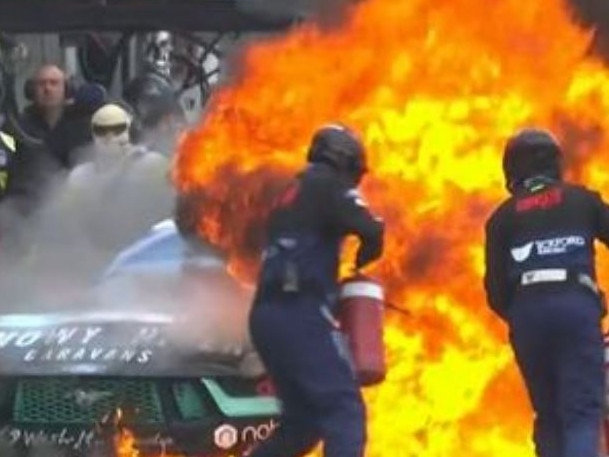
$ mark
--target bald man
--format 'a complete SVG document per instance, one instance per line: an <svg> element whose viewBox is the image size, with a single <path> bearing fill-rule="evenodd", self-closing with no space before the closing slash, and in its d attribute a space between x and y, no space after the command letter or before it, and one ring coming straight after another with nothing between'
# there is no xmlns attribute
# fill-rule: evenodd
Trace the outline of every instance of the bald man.
<svg viewBox="0 0 609 457"><path fill-rule="evenodd" d="M58 123L63 113L66 103L66 88L67 78L64 72L56 65L44 65L36 72L32 81L32 104L38 108L42 119L50 129L53 129Z"/></svg>
<svg viewBox="0 0 609 457"><path fill-rule="evenodd" d="M91 141L91 133L89 127L91 113L84 113L71 103L67 91L67 75L56 65L48 64L42 66L35 72L26 89L26 94L30 102L20 115L20 124L24 131L31 136L42 140L42 146L33 146L27 150L14 155L8 166L7 197L18 200L23 212L30 213L38 208L48 194L49 186L73 167L75 162L73 152L79 147ZM14 135L18 137L17 132L8 131Z"/></svg>
<svg viewBox="0 0 609 457"><path fill-rule="evenodd" d="M54 168L64 169L69 167L69 152L76 146L69 141L72 137L68 124L70 116L66 91L67 83L67 78L64 72L56 65L48 64L40 67L29 82L26 88L26 95L30 102L21 115L21 123L27 133L45 141Z"/></svg>

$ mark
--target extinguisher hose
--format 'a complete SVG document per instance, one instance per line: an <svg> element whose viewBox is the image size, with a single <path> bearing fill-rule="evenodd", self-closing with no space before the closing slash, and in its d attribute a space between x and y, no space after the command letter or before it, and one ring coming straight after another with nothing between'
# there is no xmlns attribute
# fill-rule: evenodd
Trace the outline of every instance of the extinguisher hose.
<svg viewBox="0 0 609 457"><path fill-rule="evenodd" d="M384 307L392 311L397 312L403 315L410 317L412 314L410 311L400 307L390 302L385 302Z"/></svg>

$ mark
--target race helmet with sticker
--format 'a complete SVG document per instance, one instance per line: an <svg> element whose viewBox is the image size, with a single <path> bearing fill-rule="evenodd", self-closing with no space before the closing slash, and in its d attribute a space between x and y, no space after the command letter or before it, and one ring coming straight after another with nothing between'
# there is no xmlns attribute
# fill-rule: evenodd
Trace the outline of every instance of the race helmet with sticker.
<svg viewBox="0 0 609 457"><path fill-rule="evenodd" d="M310 163L324 163L331 166L344 176L357 185L367 171L366 150L360 138L353 130L341 124L327 124L318 129L314 134L308 151L307 160Z"/></svg>
<svg viewBox="0 0 609 457"><path fill-rule="evenodd" d="M98 152L104 155L108 158L124 155L130 144L130 128L132 120L131 116L124 108L117 104L111 103L103 106L94 113L91 120L91 127L94 144Z"/></svg>
<svg viewBox="0 0 609 457"><path fill-rule="evenodd" d="M562 151L557 139L548 131L537 128L526 128L518 132L509 138L504 148L503 161L503 170L506 188L513 194L524 185L527 180L538 176L553 180L559 180L562 176Z"/></svg>

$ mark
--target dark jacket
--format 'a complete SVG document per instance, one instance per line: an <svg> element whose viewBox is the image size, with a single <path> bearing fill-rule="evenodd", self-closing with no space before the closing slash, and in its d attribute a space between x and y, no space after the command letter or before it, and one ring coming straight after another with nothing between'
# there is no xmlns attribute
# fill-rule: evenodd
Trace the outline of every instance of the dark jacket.
<svg viewBox="0 0 609 457"><path fill-rule="evenodd" d="M521 191L501 204L488 220L486 226L484 283L489 305L498 314L504 318L516 293L520 290L525 273L542 269L566 269L572 277L581 273L596 279L594 240L599 240L609 246L609 208L598 193L577 185L560 182L545 185L536 191ZM567 281L552 285L553 290L574 286L574 282Z"/></svg>
<svg viewBox="0 0 609 457"><path fill-rule="evenodd" d="M35 105L31 105L26 108L20 117L21 127L30 135L44 140L51 158L59 168L68 169L72 167L71 152L91 141L90 119L92 114L89 110L77 104L66 106L62 115L57 124L52 128L48 126L39 110Z"/></svg>
<svg viewBox="0 0 609 457"><path fill-rule="evenodd" d="M333 293L337 282L341 242L348 235L356 235L361 242L356 256L355 267L360 268L379 258L383 250L384 224L370 212L358 190L343 181L338 173L328 165L316 164L311 166L295 179L276 201L269 217L266 248L264 253L260 284L262 288L269 287L292 291L317 289L325 293Z"/></svg>
<svg viewBox="0 0 609 457"><path fill-rule="evenodd" d="M79 105L71 105L67 106L60 120L54 128L49 128L39 111L34 105L29 105L19 118L20 126L27 135L42 140L39 144L31 144L20 140L19 132L12 132L9 124L6 129L17 138L17 145L18 153L12 155L7 165L6 197L17 203L21 213L28 214L37 209L42 199L48 192L50 186L57 178L61 179L78 162L73 152L91 140L90 123L91 111Z"/></svg>

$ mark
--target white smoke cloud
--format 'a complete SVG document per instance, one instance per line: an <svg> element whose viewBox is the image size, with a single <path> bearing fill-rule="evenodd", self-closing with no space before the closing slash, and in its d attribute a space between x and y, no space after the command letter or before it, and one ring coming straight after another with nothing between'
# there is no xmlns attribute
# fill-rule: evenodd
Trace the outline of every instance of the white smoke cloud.
<svg viewBox="0 0 609 457"><path fill-rule="evenodd" d="M174 315L176 323L165 336L170 347L176 349L175 359L180 352L196 358L212 352L234 359L236 364L242 363L245 374L260 374L262 368L253 353L247 330L247 317L251 300L251 290L240 286L228 274L220 257L210 254L206 257L216 262L214 268L190 269L176 261L170 271L136 271L128 275L120 275L101 286L102 275L118 253L146 234L153 224L172 215L175 198L167 176L149 181L126 175L115 176L116 182L90 178L76 193L66 176L58 175L56 182L48 190L38 212L23 216L11 199L0 204L0 217L5 233L12 234L0 244L0 294L3 298L0 308L0 314L77 313L126 313L136 317L152 313ZM133 329L125 326L126 338Z"/></svg>
<svg viewBox="0 0 609 457"><path fill-rule="evenodd" d="M121 272L120 266L116 276L112 275L98 287L96 297L101 309L116 311L127 309L131 312L142 315L151 312L172 314L176 321L169 332L170 345L183 354L195 358L210 354L221 356L238 364L243 374L255 376L261 374L262 367L253 352L248 330L248 317L252 299L253 289L249 286L241 284L228 274L224 259L202 244L184 257L184 261L127 267ZM174 231L169 230L170 237Z"/></svg>
<svg viewBox="0 0 609 457"><path fill-rule="evenodd" d="M3 272L0 276L0 294L11 299L3 300L4 313L14 307L22 311L24 306L40 309L54 302L54 297L69 297L87 288L93 279L122 247L126 246L161 218L170 216L173 208L173 198L169 182L164 183L159 179L140 180L135 176L123 176L118 172L104 180L90 177L86 188L71 186L65 174L57 174L53 182L48 185L42 200L38 204L36 211L22 211L21 199L10 197L0 205L1 222L3 235L0 257Z"/></svg>

